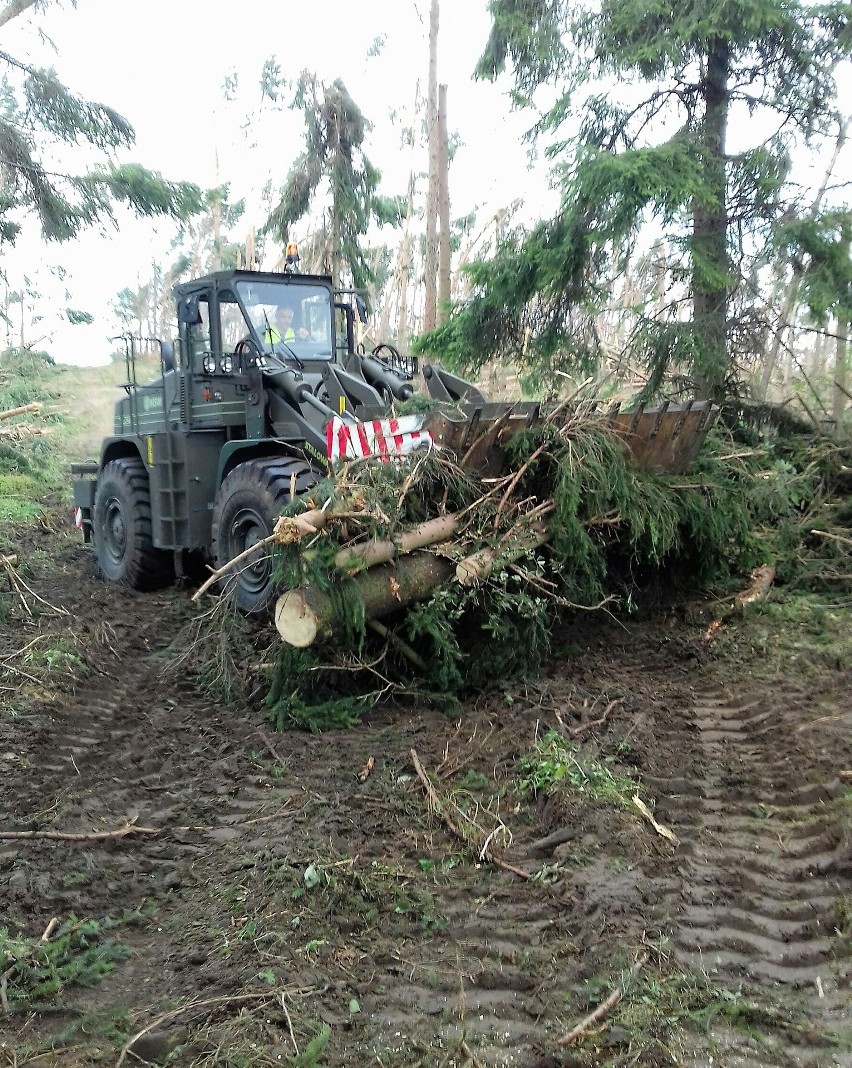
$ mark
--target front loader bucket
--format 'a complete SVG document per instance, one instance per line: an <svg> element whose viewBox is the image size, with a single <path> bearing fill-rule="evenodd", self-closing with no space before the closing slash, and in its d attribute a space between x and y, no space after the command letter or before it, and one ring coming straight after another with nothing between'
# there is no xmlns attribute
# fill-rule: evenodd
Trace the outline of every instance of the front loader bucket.
<svg viewBox="0 0 852 1068"><path fill-rule="evenodd" d="M630 457L640 468L658 473L678 474L687 470L697 455L710 428L718 417L719 407L708 401L693 401L686 404L663 403L653 407L642 406L631 412L622 412L617 404L604 410L592 405L590 416L621 438ZM476 471L484 477L495 477L503 472L505 459L502 446L510 436L550 418L564 423L567 412L558 405L545 406L535 402L499 403L467 403L458 417L435 413L430 417L427 426L436 444L454 453L460 465Z"/></svg>

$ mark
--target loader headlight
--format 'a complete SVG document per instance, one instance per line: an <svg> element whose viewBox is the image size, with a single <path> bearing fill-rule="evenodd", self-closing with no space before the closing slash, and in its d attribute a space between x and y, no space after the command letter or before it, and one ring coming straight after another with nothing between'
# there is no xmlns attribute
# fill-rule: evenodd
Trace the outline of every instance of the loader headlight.
<svg viewBox="0 0 852 1068"><path fill-rule="evenodd" d="M204 373L211 375L215 373L216 369L216 359L211 355L205 355L202 362Z"/></svg>
<svg viewBox="0 0 852 1068"><path fill-rule="evenodd" d="M220 361L220 368L223 373L228 374L232 373L233 367L233 361L231 355L226 355Z"/></svg>

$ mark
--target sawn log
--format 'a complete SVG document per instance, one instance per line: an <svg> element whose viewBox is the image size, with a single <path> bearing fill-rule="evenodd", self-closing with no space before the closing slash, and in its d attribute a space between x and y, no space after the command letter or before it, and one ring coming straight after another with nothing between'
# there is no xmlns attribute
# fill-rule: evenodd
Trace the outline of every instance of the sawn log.
<svg viewBox="0 0 852 1068"><path fill-rule="evenodd" d="M370 620L384 617L407 605L423 599L436 587L448 581L455 572L455 562L424 552L415 552L397 559L394 565L382 564L360 573L351 580L356 583L364 605L365 619ZM333 601L328 595L314 588L301 588L285 592L277 600L275 611L275 625L282 640L297 648L307 648L317 641L331 636L335 628L342 625Z"/></svg>

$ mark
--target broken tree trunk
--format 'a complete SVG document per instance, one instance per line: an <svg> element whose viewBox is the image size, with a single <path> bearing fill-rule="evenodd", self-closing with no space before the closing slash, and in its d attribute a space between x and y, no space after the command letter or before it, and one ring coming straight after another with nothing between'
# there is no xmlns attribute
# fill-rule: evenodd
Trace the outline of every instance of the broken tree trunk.
<svg viewBox="0 0 852 1068"><path fill-rule="evenodd" d="M434 589L450 579L456 567L452 561L424 552L416 552L397 560L394 566L383 564L362 572L353 579L363 602L365 619L372 620L391 614L402 607L423 599ZM296 648L307 648L319 640L330 637L336 628L344 624L330 595L314 588L300 588L288 591L278 598L275 610L276 629L283 640Z"/></svg>
<svg viewBox="0 0 852 1068"><path fill-rule="evenodd" d="M506 567L549 541L550 532L542 526L537 525L518 533L501 546L479 550L459 562L456 568L456 579L465 587L485 580L496 570Z"/></svg>
<svg viewBox="0 0 852 1068"><path fill-rule="evenodd" d="M734 598L734 606L738 608L744 608L749 605L766 599L776 576L776 568L771 565L761 565L752 571L749 587Z"/></svg>

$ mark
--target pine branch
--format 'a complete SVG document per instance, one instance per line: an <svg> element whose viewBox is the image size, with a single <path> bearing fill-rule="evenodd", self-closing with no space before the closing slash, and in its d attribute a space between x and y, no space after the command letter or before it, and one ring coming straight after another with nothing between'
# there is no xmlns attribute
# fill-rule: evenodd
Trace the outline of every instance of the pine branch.
<svg viewBox="0 0 852 1068"><path fill-rule="evenodd" d="M0 28L32 7L37 4L40 0L12 0L0 14Z"/></svg>

